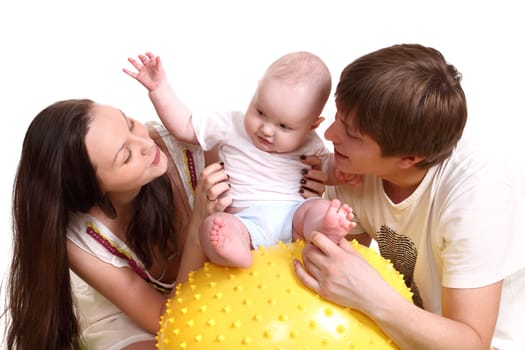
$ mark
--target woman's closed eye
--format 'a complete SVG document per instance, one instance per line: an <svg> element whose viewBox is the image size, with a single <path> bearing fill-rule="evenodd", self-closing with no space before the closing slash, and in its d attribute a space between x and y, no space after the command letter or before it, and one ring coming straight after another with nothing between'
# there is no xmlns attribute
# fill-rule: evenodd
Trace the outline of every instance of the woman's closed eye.
<svg viewBox="0 0 525 350"><path fill-rule="evenodd" d="M124 161L124 164L126 164L130 161L132 157L132 153L130 148L128 147L126 147L127 155Z"/></svg>
<svg viewBox="0 0 525 350"><path fill-rule="evenodd" d="M124 160L124 164L126 164L131 160L132 156L132 152L130 147L128 146L125 147L127 154ZM128 122L128 128L131 134L133 131L135 127L135 120L131 118L127 117L126 118Z"/></svg>

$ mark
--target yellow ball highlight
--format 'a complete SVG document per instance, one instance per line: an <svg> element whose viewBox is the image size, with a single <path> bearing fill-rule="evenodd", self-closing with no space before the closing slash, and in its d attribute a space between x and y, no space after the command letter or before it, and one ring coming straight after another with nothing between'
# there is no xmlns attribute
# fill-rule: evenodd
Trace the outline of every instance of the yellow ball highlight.
<svg viewBox="0 0 525 350"><path fill-rule="evenodd" d="M296 276L292 264L293 259L301 260L301 252L305 242L299 241L287 244L281 242L275 246L253 250L254 264L248 269L222 267L209 263L199 270L191 273L187 282L177 285L175 296L167 301L166 310L160 321L161 328L157 335L157 348L167 350L189 349L193 350L234 349L274 350L361 349L399 349L396 345L384 334L370 318L358 311L342 307L330 302L303 286ZM396 271L390 261L383 258L374 250L359 244L354 240L352 245L379 273L383 278L405 298L412 301L412 294L405 284L402 275Z"/></svg>

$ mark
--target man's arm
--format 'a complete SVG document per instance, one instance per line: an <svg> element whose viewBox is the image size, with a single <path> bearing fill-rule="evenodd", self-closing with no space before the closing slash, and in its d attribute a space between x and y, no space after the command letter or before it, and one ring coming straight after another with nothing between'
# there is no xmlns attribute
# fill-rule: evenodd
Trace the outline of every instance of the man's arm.
<svg viewBox="0 0 525 350"><path fill-rule="evenodd" d="M442 288L442 315L435 314L420 308L405 299L381 277L374 268L343 239L337 245L322 233L316 233L311 240L311 245L306 246L302 252L304 268L298 260L294 262L296 274L303 284L325 298L340 305L359 310L369 316L400 348L408 350L419 349L436 349L457 350L474 349L485 350L489 348L496 322L501 295L502 281L479 288Z"/></svg>
<svg viewBox="0 0 525 350"><path fill-rule="evenodd" d="M461 350L468 349L489 349L497 318L501 293L502 281L490 285L478 288L458 289L442 288L442 316L428 312L413 305L409 305L404 301L389 303L382 303L383 311L376 308L371 316L392 340L403 349L427 349L431 343L433 349Z"/></svg>

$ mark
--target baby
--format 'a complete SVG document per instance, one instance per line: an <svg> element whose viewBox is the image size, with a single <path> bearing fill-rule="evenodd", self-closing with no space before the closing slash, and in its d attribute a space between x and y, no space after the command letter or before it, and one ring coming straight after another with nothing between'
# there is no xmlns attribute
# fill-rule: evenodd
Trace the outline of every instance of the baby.
<svg viewBox="0 0 525 350"><path fill-rule="evenodd" d="M205 219L200 228L200 243L208 259L215 263L227 266L248 267L252 262L251 250L260 246L273 245L279 241L288 242L299 238L308 240L308 234L315 230L321 230L337 242L354 226L351 208L335 199L331 201L317 197L305 200L299 192L302 173L305 167L300 158L305 155L314 155L320 159L328 176L327 184L340 183L335 173L332 156L315 130L325 118L320 116L331 90L331 78L328 68L318 56L308 52L293 52L279 58L269 66L261 78L251 101L245 113L234 111L220 113L194 114L179 100L168 82L160 58L150 53L139 55L140 62L132 58L127 59L138 71L123 70L148 89L150 98L162 122L173 135L182 141L201 145L205 151L219 146L219 156L229 177L230 190L228 194L232 199L232 205L224 212L214 214Z"/></svg>

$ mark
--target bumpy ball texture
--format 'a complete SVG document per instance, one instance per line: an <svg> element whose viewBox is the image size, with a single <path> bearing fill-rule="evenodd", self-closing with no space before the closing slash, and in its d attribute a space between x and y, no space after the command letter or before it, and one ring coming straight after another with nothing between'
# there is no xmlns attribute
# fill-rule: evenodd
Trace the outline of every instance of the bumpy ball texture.
<svg viewBox="0 0 525 350"><path fill-rule="evenodd" d="M303 286L293 271L293 259L301 260L301 252L305 242L300 241L288 244L280 243L273 247L261 248L253 251L254 261L252 267L245 269L223 267L208 263L201 269L192 273L188 281L178 285L175 296L167 302L166 312L160 319L161 328L157 336L157 348L169 350L187 349L196 350L222 349L226 350L245 349L277 350L358 349L397 349L396 345L384 334L370 318L360 312L339 306L325 300ZM388 260L384 259L372 249L358 244L354 239L353 246L379 273L389 283L407 300L411 300L412 294L405 284L402 277Z"/></svg>

